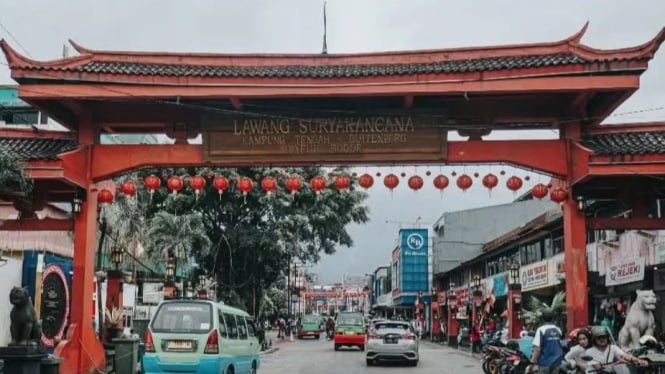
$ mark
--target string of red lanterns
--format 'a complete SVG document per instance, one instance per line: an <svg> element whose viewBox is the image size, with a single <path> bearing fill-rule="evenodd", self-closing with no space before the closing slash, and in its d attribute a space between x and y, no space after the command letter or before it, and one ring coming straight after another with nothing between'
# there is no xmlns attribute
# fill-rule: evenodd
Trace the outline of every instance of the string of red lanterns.
<svg viewBox="0 0 665 374"><path fill-rule="evenodd" d="M310 189L315 192L318 198L327 187L331 179L336 189L342 192L349 191L353 184L353 178L357 178L357 185L366 190L374 186L374 177L366 172L358 177L356 173L349 175L345 174L335 175L330 173L327 180L325 176L315 176L309 180ZM176 194L184 189L186 179L197 196L206 189L208 183L203 176L197 175L187 179L177 176L162 175L161 178L155 175L149 175L143 179L143 184L151 196L162 187L162 179L167 181L166 187L171 193ZM269 196L279 189L279 181L285 179L284 188L293 196L303 189L303 179L299 176L286 177L283 173L276 177L255 175L253 179L258 180L262 190ZM563 186L554 187L539 182L532 188L531 193L534 199L543 199L549 195L549 199L557 203L562 203L569 197L567 189ZM220 199L223 193L231 188L231 180L224 176L219 176L209 173L206 178L212 179L211 185L218 192ZM255 183L251 177L235 178L236 188L245 197L255 189ZM118 189L124 196L135 197L138 192L138 186L132 181L128 180L123 182ZM482 185L489 190L491 196L491 191L499 185L499 178L491 172L482 177ZM524 183L522 178L514 175L505 180L506 188L515 193L521 189ZM447 175L439 174L432 181L434 187L442 193L449 187L450 181ZM465 173L456 178L456 186L464 192L473 186L473 178ZM407 186L414 191L418 191L424 187L425 181L420 175L411 175L407 181ZM400 185L400 177L391 173L383 177L383 183L391 192ZM111 191L104 189L98 193L98 202L103 205L112 203L116 197ZM403 172L399 175L405 178L407 174ZM476 178L480 177L479 173L473 173ZM501 171L500 175L505 175L505 171ZM381 173L377 171L376 175L380 177ZM454 171L451 176L458 176ZM428 170L426 176L432 175ZM527 175L524 180L530 180ZM304 174L303 178L309 178Z"/></svg>

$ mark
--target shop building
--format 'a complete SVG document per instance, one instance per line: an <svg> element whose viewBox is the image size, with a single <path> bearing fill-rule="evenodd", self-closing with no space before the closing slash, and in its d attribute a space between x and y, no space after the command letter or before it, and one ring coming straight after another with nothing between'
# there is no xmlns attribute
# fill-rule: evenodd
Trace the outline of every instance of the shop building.
<svg viewBox="0 0 665 374"><path fill-rule="evenodd" d="M432 301L431 288L431 269L429 238L429 229L415 228L413 229L400 229L399 234L399 245L392 251L391 273L393 310L404 318L411 319L418 315L423 314L422 319L429 319L429 312L425 308L425 304L429 305Z"/></svg>

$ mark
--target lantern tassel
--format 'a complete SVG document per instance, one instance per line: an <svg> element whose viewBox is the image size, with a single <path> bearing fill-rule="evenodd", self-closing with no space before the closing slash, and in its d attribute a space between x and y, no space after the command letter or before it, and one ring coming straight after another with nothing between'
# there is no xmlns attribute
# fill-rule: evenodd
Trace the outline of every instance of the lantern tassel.
<svg viewBox="0 0 665 374"><path fill-rule="evenodd" d="M219 190L218 193L220 203L222 199L223 190Z"/></svg>

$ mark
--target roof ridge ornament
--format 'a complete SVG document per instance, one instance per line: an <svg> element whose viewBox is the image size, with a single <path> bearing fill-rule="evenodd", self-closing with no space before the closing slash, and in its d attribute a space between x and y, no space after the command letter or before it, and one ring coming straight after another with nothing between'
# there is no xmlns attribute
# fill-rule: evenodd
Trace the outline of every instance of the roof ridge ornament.
<svg viewBox="0 0 665 374"><path fill-rule="evenodd" d="M588 28L590 22L587 20L586 22L580 30L576 33L571 36L567 39L566 40L570 43L576 44L580 44L581 40L584 36Z"/></svg>

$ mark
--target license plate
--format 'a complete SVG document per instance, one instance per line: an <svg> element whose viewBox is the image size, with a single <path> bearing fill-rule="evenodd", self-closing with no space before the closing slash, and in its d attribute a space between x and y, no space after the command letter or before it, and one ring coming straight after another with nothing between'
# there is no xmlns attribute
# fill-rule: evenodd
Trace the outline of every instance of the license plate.
<svg viewBox="0 0 665 374"><path fill-rule="evenodd" d="M392 338L388 338L384 340L384 343L389 344L395 344L397 343L397 339Z"/></svg>
<svg viewBox="0 0 665 374"><path fill-rule="evenodd" d="M346 331L346 333L344 334L349 335L354 335L356 334L352 331Z"/></svg>
<svg viewBox="0 0 665 374"><path fill-rule="evenodd" d="M191 341L169 341L166 346L167 350L178 351L190 351L193 349L193 345Z"/></svg>

